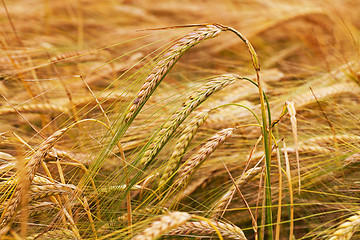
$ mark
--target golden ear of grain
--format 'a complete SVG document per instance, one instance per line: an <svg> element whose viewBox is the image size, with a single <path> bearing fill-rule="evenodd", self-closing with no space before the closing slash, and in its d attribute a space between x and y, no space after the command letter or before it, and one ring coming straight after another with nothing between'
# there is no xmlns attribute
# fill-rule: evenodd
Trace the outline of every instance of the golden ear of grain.
<svg viewBox="0 0 360 240"><path fill-rule="evenodd" d="M185 119L191 112L214 93L222 89L232 83L236 80L241 79L238 75L227 74L212 78L203 88L193 94L188 101L184 103L181 107L175 114L171 116L170 120L163 125L161 130L157 134L156 136L146 150L141 160L141 164L149 164L156 156L170 138L173 135L177 128Z"/></svg>
<svg viewBox="0 0 360 240"><path fill-rule="evenodd" d="M163 216L159 219L160 220L154 222L147 228L141 233L133 238L133 240L151 240L156 239L170 231L172 229L176 228L191 218L191 215L185 212L172 212L168 214Z"/></svg>
<svg viewBox="0 0 360 240"><path fill-rule="evenodd" d="M188 180L191 176L202 163L207 158L223 143L229 138L231 137L236 129L237 128L228 128L220 131L214 135L202 146L198 152L189 159L186 162L184 166L180 172L179 173L178 179L174 187L175 189L187 183Z"/></svg>
<svg viewBox="0 0 360 240"><path fill-rule="evenodd" d="M315 91L316 96L315 100L314 95L310 92L300 95L294 98L293 100L297 106L298 107L300 107L308 105L314 103L318 100L322 100L327 98L328 97L332 97L338 95L349 93L358 93L360 90L359 86L355 83L340 83L329 86L323 87Z"/></svg>
<svg viewBox="0 0 360 240"><path fill-rule="evenodd" d="M190 142L195 135L201 125L205 122L209 115L209 111L204 111L206 112L201 112L196 115L185 127L179 138L176 143L175 147L171 156L169 160L166 164L167 164L159 181L159 187L164 186L169 181L171 177L176 171Z"/></svg>
<svg viewBox="0 0 360 240"><path fill-rule="evenodd" d="M324 146L334 144L334 142L335 140L339 142L340 143L346 143L344 144L351 143L356 142L356 143L360 142L360 136L349 134L335 134L337 135L333 135L317 136L312 138L306 139L306 142L311 142L321 146L326 145Z"/></svg>
<svg viewBox="0 0 360 240"><path fill-rule="evenodd" d="M344 160L344 165L345 167L355 164L359 163L360 159L360 153L356 152L358 153L355 153L351 155Z"/></svg>
<svg viewBox="0 0 360 240"><path fill-rule="evenodd" d="M40 145L38 149L29 160L25 167L25 171L26 177L25 175L26 183L24 184L18 184L12 197L8 202L1 217L1 221L0 226L4 226L12 219L16 212L18 208L21 201L21 193L28 191L37 171L38 168L41 162L42 161L59 138L63 136L68 129L69 128L64 128L57 131L48 138L42 143Z"/></svg>
<svg viewBox="0 0 360 240"><path fill-rule="evenodd" d="M53 104L43 103L36 103L34 104L28 104L24 105L16 106L16 110L13 108L6 107L0 109L0 115L11 114L16 114L17 112L18 111L22 113L34 113L53 114L51 113L59 114L63 113L69 116L69 112L67 108L65 107Z"/></svg>
<svg viewBox="0 0 360 240"><path fill-rule="evenodd" d="M196 222L187 222L183 224L179 227L170 231L168 235L181 236L181 235L186 236L207 236L216 234L214 229L208 222L204 221L198 221ZM215 221L210 221L220 232L221 236L227 239L246 240L247 239L242 230L238 227L234 225L229 224Z"/></svg>
<svg viewBox="0 0 360 240"><path fill-rule="evenodd" d="M45 197L63 194L71 194L73 188L74 190L75 186L70 184L65 184L47 183L49 184L39 185L35 184L30 187L30 190L29 201L32 201L40 199Z"/></svg>
<svg viewBox="0 0 360 240"><path fill-rule="evenodd" d="M137 97L132 103L124 119L125 123L128 123L132 121L145 103L165 76L185 52L192 47L201 42L207 39L213 38L217 36L221 33L222 30L223 29L215 25L207 25L204 27L198 28L176 41L159 60L148 77L138 93Z"/></svg>
<svg viewBox="0 0 360 240"><path fill-rule="evenodd" d="M0 160L9 161L14 161L16 158L9 154L4 152L0 152Z"/></svg>
<svg viewBox="0 0 360 240"><path fill-rule="evenodd" d="M301 143L300 145L299 143L298 149L299 153L310 154L310 153L315 154L327 154L331 152L331 149L324 147L312 144L311 145L307 143ZM296 153L296 149L291 147L288 147L286 150L289 153ZM282 151L286 151L284 150L286 149L282 149Z"/></svg>
<svg viewBox="0 0 360 240"><path fill-rule="evenodd" d="M329 238L329 240L350 240L353 235L360 225L360 212L359 210L356 214L346 219L346 221L337 227L334 233L333 232Z"/></svg>
<svg viewBox="0 0 360 240"><path fill-rule="evenodd" d="M213 205L212 210L213 208L212 218L214 218L218 216L220 212L224 210L235 193L236 189L234 185L232 185L228 191ZM236 182L236 184L239 188L239 189L243 186L262 171L262 167L254 167L245 172Z"/></svg>
<svg viewBox="0 0 360 240"><path fill-rule="evenodd" d="M51 63L64 62L80 62L97 60L100 56L108 55L108 52L104 50L93 49L90 49L86 50L77 50L59 54L51 58L50 61Z"/></svg>
<svg viewBox="0 0 360 240"><path fill-rule="evenodd" d="M42 203L38 203L31 205L30 204L29 211L29 216L33 216L44 213L44 212L48 212L52 211L56 209L57 205L52 202L40 202Z"/></svg>

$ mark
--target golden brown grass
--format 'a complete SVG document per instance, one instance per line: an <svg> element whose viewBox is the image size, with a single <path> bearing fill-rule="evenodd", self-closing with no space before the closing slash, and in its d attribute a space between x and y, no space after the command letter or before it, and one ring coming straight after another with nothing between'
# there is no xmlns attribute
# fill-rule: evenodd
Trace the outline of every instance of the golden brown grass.
<svg viewBox="0 0 360 240"><path fill-rule="evenodd" d="M246 79L255 82L260 79L270 107L271 121L266 128L273 150L269 169L272 195L273 225L277 232L273 239L323 239L358 239L359 165L359 85L360 81L359 50L359 0L284 1L198 1L103 1L81 0L72 1L4 0L0 5L4 14L0 15L0 180L1 239L154 239L161 236L167 239L221 238L226 239L268 239L269 235L260 229L272 230L265 223L265 175L257 173L265 166L263 146L260 140L261 108L258 89ZM247 45L249 53L239 38L227 32L236 29L241 32L240 37ZM289 113L285 113L284 106L287 101ZM301 186L301 191L293 191Z"/></svg>

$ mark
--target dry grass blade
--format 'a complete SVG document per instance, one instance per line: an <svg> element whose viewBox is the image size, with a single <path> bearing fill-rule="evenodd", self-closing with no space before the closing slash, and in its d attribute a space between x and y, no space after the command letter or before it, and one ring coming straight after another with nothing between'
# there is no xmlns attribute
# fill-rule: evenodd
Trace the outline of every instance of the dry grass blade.
<svg viewBox="0 0 360 240"><path fill-rule="evenodd" d="M286 104L290 117L291 124L293 135L295 146L296 159L297 161L298 173L299 193L300 195L301 187L301 180L300 165L299 152L298 147L297 128L296 110L294 104L294 102L288 101L286 101Z"/></svg>
<svg viewBox="0 0 360 240"><path fill-rule="evenodd" d="M290 240L293 238L294 224L294 202L293 198L294 198L293 194L291 178L290 162L289 161L285 140L283 142L284 150L285 148L284 154L286 170L286 176L288 184L289 189L290 205L290 229L289 238Z"/></svg>
<svg viewBox="0 0 360 240"><path fill-rule="evenodd" d="M179 227L170 231L168 235L181 236L207 236L216 234L214 229L208 222L204 221L198 221L196 222L188 222L183 224ZM211 221L211 222L220 232L222 236L226 239L246 240L247 239L244 234L242 230L238 227L234 225L229 224L215 221Z"/></svg>
<svg viewBox="0 0 360 240"><path fill-rule="evenodd" d="M141 88L136 98L131 105L125 117L125 122L131 122L132 120L137 114L148 99L165 76L184 53L189 49L204 40L216 37L221 33L222 29L217 26L213 25L207 25L207 26L196 29L178 40L173 44L161 58L157 63Z"/></svg>
<svg viewBox="0 0 360 240"><path fill-rule="evenodd" d="M198 152L189 159L187 160L179 174L178 179L175 184L175 188L179 187L187 182L190 177L196 170L204 160L210 156L217 148L229 138L231 137L236 129L237 128L228 128L220 131L213 136L202 146Z"/></svg>
<svg viewBox="0 0 360 240"><path fill-rule="evenodd" d="M69 128L64 128L57 131L48 138L40 145L38 149L29 160L25 168L25 178L27 183L23 184L18 184L12 197L9 201L4 211L2 216L0 225L3 226L8 223L11 218L13 217L17 210L21 201L21 192L26 192L28 191L36 173L41 161L43 161L50 150L54 145L59 138L63 136L68 129Z"/></svg>
<svg viewBox="0 0 360 240"><path fill-rule="evenodd" d="M147 164L151 162L156 156L165 144L174 133L178 127L191 112L215 92L219 91L236 80L241 79L238 75L228 74L215 77L210 81L200 90L193 94L187 102L185 102L182 106L175 114L171 116L170 120L163 125L161 130L157 134L148 147L143 156L141 160L141 164Z"/></svg>
<svg viewBox="0 0 360 240"><path fill-rule="evenodd" d="M159 187L164 186L170 179L177 169L183 157L190 142L195 135L201 125L205 122L209 115L209 111L199 113L190 121L181 134L181 135L177 141L173 152L167 164L159 181Z"/></svg>
<svg viewBox="0 0 360 240"><path fill-rule="evenodd" d="M213 205L212 210L213 208L212 218L214 218L218 216L221 211L223 211L228 204L231 200L236 191L236 189L234 185L232 185L228 191ZM237 185L239 189L245 185L248 182L262 171L262 167L254 167L245 172L236 182Z"/></svg>
<svg viewBox="0 0 360 240"><path fill-rule="evenodd" d="M159 220L152 223L150 227L146 228L143 232L133 238L133 240L151 240L156 239L170 231L172 229L176 228L191 218L191 215L187 213L183 212L173 212L166 215L162 216Z"/></svg>
<svg viewBox="0 0 360 240"><path fill-rule="evenodd" d="M329 238L329 240L350 240L353 235L357 229L360 225L360 212L359 210L356 214L346 219L346 221L337 227L334 233L333 232Z"/></svg>

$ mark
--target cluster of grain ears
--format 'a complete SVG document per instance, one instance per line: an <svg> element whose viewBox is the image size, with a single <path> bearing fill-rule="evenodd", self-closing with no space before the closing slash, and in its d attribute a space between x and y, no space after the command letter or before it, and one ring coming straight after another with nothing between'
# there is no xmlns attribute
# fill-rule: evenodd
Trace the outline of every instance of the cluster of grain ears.
<svg viewBox="0 0 360 240"><path fill-rule="evenodd" d="M8 202L4 212L1 218L0 226L5 226L9 221L9 220L13 218L18 209L19 205L21 201L21 193L28 191L32 182L34 178L41 161L43 161L50 150L54 145L58 139L64 135L68 128L64 128L57 131L44 141L30 158L25 167L25 179L24 184L18 184L12 197Z"/></svg>
<svg viewBox="0 0 360 240"><path fill-rule="evenodd" d="M178 111L170 117L170 120L165 123L155 137L151 142L144 154L141 160L141 164L147 164L153 160L165 144L174 133L178 127L191 112L209 97L214 93L219 91L228 85L241 78L238 75L229 74L223 75L212 78L211 81L207 82L204 87L192 95L188 101L184 103Z"/></svg>
<svg viewBox="0 0 360 240"><path fill-rule="evenodd" d="M176 143L175 147L171 156L167 163L162 176L159 181L159 185L160 187L165 185L176 171L185 153L187 148L201 125L205 122L209 115L209 111L204 111L206 112L201 112L196 115L185 127Z"/></svg>

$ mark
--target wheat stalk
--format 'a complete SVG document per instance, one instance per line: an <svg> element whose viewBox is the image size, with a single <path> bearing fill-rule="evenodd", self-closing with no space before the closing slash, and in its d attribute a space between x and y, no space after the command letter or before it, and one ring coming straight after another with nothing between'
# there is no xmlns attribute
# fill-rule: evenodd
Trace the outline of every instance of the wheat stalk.
<svg viewBox="0 0 360 240"><path fill-rule="evenodd" d="M346 221L337 227L334 233L332 233L328 240L350 240L353 235L358 227L360 226L360 211L358 211L352 216L346 219Z"/></svg>
<svg viewBox="0 0 360 240"><path fill-rule="evenodd" d="M1 218L0 226L4 226L13 217L17 210L19 206L21 199L21 192L27 192L33 180L41 161L45 159L45 157L54 145L58 139L64 135L68 128L64 128L57 131L48 138L42 143L40 145L36 152L31 157L26 165L25 170L25 184L18 184L12 197L9 201L5 209Z"/></svg>
<svg viewBox="0 0 360 240"><path fill-rule="evenodd" d="M190 177L205 159L209 157L217 148L229 138L230 138L236 129L237 128L229 128L221 130L214 135L202 146L198 152L189 159L187 160L182 169L179 173L177 182L175 184L174 188L180 187L181 185L186 184L186 183Z"/></svg>
<svg viewBox="0 0 360 240"><path fill-rule="evenodd" d="M225 206L226 207L236 191L236 188L233 184L228 191L213 205L212 209L214 209L212 214L212 218L213 218L217 217L220 212L224 210ZM248 182L262 171L262 167L254 167L245 172L236 182L236 186L237 185L239 189L241 188Z"/></svg>
<svg viewBox="0 0 360 240"><path fill-rule="evenodd" d="M170 231L172 229L176 228L191 218L190 214L189 214L185 212L172 212L168 214L163 216L157 221L153 222L150 227L146 228L143 232L137 235L132 239L134 240L151 240L156 239Z"/></svg>
<svg viewBox="0 0 360 240"><path fill-rule="evenodd" d="M215 230L214 229L208 222L204 221L198 221L196 222L187 222L183 224L179 227L170 231L168 235L172 235L195 236L199 237L199 235L205 235L207 236L215 234ZM217 228L222 236L226 239L246 240L247 239L244 234L242 230L238 227L234 225L229 224L211 220L210 222Z"/></svg>
<svg viewBox="0 0 360 240"><path fill-rule="evenodd" d="M145 103L166 75L184 53L192 47L201 42L207 39L213 38L219 35L222 30L219 26L215 25L206 25L195 30L176 41L166 52L160 59L155 66L150 74L146 79L139 92L136 99L132 103L124 119L127 124L132 121Z"/></svg>
<svg viewBox="0 0 360 240"><path fill-rule="evenodd" d="M241 79L238 75L227 74L212 78L212 80L205 84L203 88L192 95L188 101L184 103L181 107L176 113L171 116L170 120L163 125L161 129L146 150L141 160L141 164L147 164L151 162L156 156L165 144L174 133L178 127L191 112L209 97L214 93L222 89L236 80Z"/></svg>
<svg viewBox="0 0 360 240"><path fill-rule="evenodd" d="M206 112L201 112L196 115L185 127L179 138L176 143L175 147L171 156L167 164L159 181L159 185L160 187L165 185L176 171L183 157L190 142L198 130L201 125L205 122L209 115L209 111L204 111Z"/></svg>

